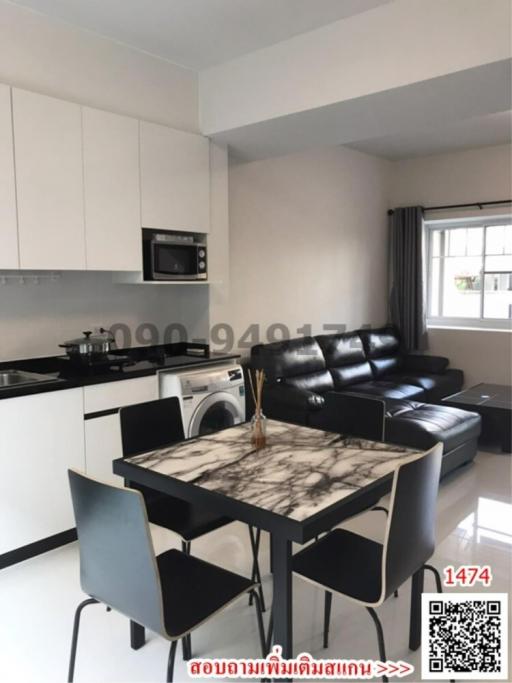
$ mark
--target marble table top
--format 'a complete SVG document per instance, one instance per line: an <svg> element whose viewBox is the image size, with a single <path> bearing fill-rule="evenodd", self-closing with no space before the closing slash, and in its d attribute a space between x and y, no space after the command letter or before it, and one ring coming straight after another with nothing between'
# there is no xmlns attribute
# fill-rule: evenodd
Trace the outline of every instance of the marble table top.
<svg viewBox="0 0 512 683"><path fill-rule="evenodd" d="M303 521L322 510L391 473L401 461L419 452L405 447L355 438L276 421L267 420L267 447L254 451L250 438L250 427L247 423L150 452L126 458L127 462L230 497L299 522Z"/></svg>

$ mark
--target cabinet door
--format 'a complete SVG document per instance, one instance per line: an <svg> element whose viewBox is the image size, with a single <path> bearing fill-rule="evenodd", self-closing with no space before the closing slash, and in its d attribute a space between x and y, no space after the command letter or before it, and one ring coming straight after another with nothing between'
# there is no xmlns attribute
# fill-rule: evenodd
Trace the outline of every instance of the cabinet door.
<svg viewBox="0 0 512 683"><path fill-rule="evenodd" d="M99 384L84 387L84 413L89 414L109 410L116 409L127 405L149 401L158 399L158 377L154 375L149 376Z"/></svg>
<svg viewBox="0 0 512 683"><path fill-rule="evenodd" d="M209 140L202 136L175 130L151 123L141 122L141 191L142 227L200 232L204 233L209 231L210 217L209 179Z"/></svg>
<svg viewBox="0 0 512 683"><path fill-rule="evenodd" d="M69 467L85 470L82 390L78 388L9 399L0 400L0 554L75 527L70 496L67 471Z"/></svg>
<svg viewBox="0 0 512 683"><path fill-rule="evenodd" d="M11 92L8 86L0 84L0 269L19 269L16 205L15 188L11 103Z"/></svg>
<svg viewBox="0 0 512 683"><path fill-rule="evenodd" d="M20 267L24 269L56 269L69 270L85 268L85 253L81 114L80 105L13 88L13 110L20 261Z"/></svg>
<svg viewBox="0 0 512 683"><path fill-rule="evenodd" d="M85 457L87 474L106 482L122 486L124 480L112 472L112 460L122 457L122 447L119 414L116 414L85 420Z"/></svg>
<svg viewBox="0 0 512 683"><path fill-rule="evenodd" d="M84 195L85 207L86 256L87 270L129 271L140 271L142 267L142 241L140 207L139 148L139 124L137 120L89 108L83 108Z"/></svg>

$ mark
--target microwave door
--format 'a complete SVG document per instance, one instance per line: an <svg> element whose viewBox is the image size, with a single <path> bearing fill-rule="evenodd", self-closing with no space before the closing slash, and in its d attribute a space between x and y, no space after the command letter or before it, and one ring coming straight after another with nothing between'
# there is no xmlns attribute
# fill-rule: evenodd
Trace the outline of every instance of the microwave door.
<svg viewBox="0 0 512 683"><path fill-rule="evenodd" d="M196 251L194 247L180 245L154 244L154 274L165 279L192 279L197 277L197 260Z"/></svg>

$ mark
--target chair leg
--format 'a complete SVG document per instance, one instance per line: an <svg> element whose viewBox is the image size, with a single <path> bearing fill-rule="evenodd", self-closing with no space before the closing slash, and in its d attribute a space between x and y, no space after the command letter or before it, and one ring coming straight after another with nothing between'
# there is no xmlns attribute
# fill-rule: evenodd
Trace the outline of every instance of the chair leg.
<svg viewBox="0 0 512 683"><path fill-rule="evenodd" d="M262 586L261 576L258 557L261 535L261 530L257 528L255 534L252 526L248 526L253 559L252 574L251 579L259 583L258 591L261 604L262 613L266 611L264 596ZM252 604L253 597L252 590L249 597L249 605Z"/></svg>
<svg viewBox="0 0 512 683"><path fill-rule="evenodd" d="M85 607L91 604L98 604L97 600L93 598L89 598L79 604L75 612L74 619L71 647L68 674L68 683L73 683L77 646L81 613Z"/></svg>
<svg viewBox="0 0 512 683"><path fill-rule="evenodd" d="M436 584L436 588L438 593L443 593L441 577L438 571L434 566L428 564L424 564L423 568L428 570L434 574Z"/></svg>
<svg viewBox="0 0 512 683"><path fill-rule="evenodd" d="M376 628L378 640L379 652L379 656L382 663L387 661L386 657L383 631L381 623L374 609L369 607L366 607L374 622ZM384 683L387 683L388 679L385 675L382 679Z"/></svg>
<svg viewBox="0 0 512 683"><path fill-rule="evenodd" d="M178 641L174 640L171 644L169 653L167 671L167 677L166 679L167 683L172 683L173 679L173 675L175 658L177 645Z"/></svg>
<svg viewBox="0 0 512 683"><path fill-rule="evenodd" d="M183 661L187 661L191 659L192 658L191 647L191 639L190 634L188 634L182 638L182 647Z"/></svg>
<svg viewBox="0 0 512 683"><path fill-rule="evenodd" d="M324 623L323 646L324 648L328 648L329 631L331 610L332 600L332 593L328 591L325 591L324 608Z"/></svg>
<svg viewBox="0 0 512 683"><path fill-rule="evenodd" d="M257 581L255 561L254 560L254 546L253 531L253 527L248 525L248 529L250 538L251 548L253 559L252 566L251 579L252 583ZM260 529L256 529L256 535L255 542L257 550L257 554L259 552L260 534ZM249 594L249 605L252 605L253 600L252 590Z"/></svg>
<svg viewBox="0 0 512 683"><path fill-rule="evenodd" d="M253 600L255 605L257 617L259 638L262 653L262 657L265 658L268 652L267 647L267 643L265 637L265 633L262 614L261 603L259 596L257 591L253 590Z"/></svg>
<svg viewBox="0 0 512 683"><path fill-rule="evenodd" d="M189 634L184 637L182 642L183 652L183 657L184 661L192 658L191 635ZM191 541L182 540L181 546L182 548L182 552L187 555L190 555L191 551Z"/></svg>
<svg viewBox="0 0 512 683"><path fill-rule="evenodd" d="M272 643L273 633L273 610L271 610L271 612L268 627L267 635L266 648L266 653L270 652L271 647Z"/></svg>

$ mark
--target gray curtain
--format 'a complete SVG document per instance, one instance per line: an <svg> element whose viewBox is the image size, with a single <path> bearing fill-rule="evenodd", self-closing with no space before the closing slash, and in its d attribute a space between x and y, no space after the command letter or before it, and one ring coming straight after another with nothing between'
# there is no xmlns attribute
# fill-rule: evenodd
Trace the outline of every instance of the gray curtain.
<svg viewBox="0 0 512 683"><path fill-rule="evenodd" d="M404 350L408 352L427 349L426 319L424 288L423 229L423 213L421 207L396 208L390 218L390 313L391 321L400 331Z"/></svg>

